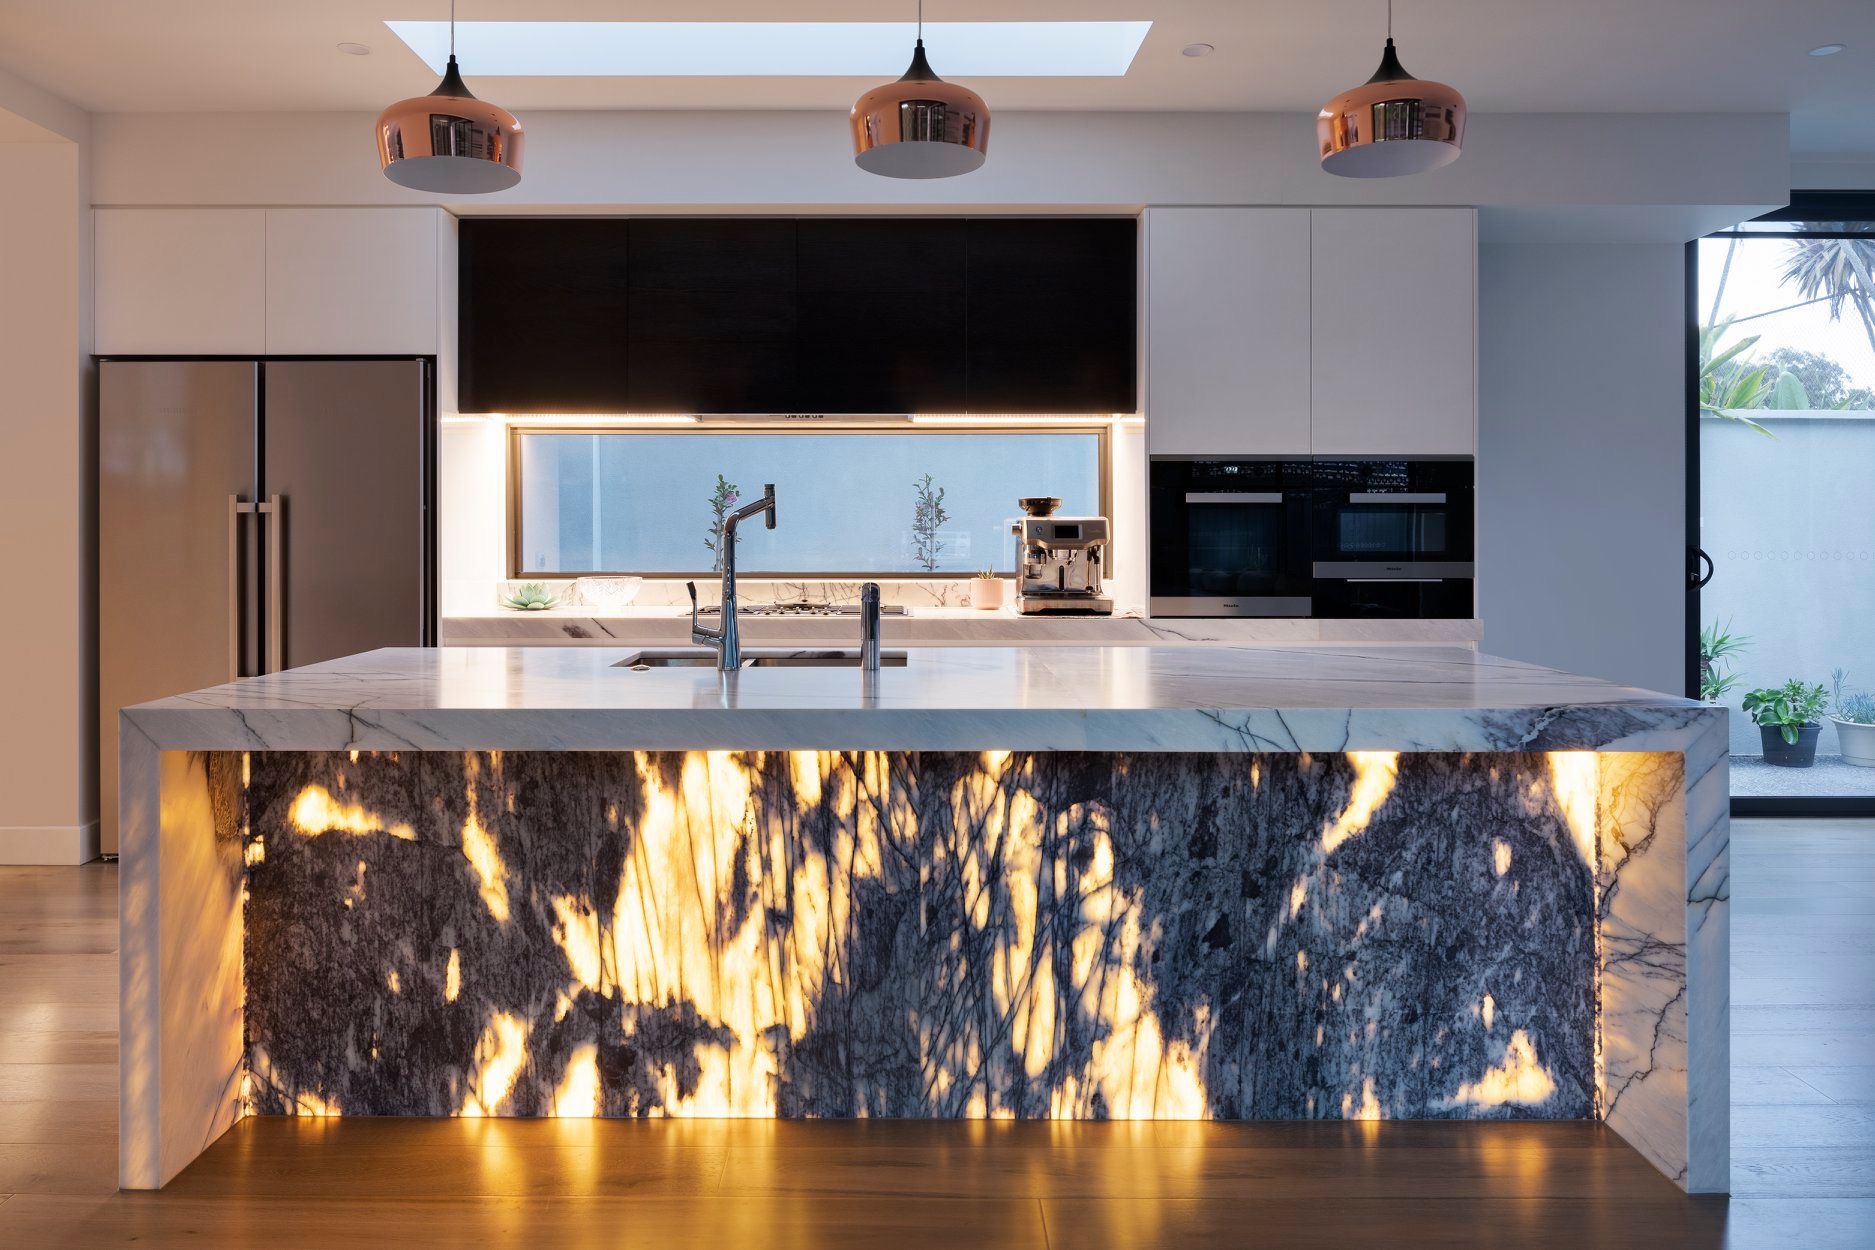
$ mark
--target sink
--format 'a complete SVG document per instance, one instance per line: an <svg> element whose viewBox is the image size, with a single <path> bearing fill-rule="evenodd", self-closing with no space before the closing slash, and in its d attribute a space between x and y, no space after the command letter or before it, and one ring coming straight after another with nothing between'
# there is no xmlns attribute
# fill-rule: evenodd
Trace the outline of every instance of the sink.
<svg viewBox="0 0 1875 1250"><path fill-rule="evenodd" d="M744 652L742 668L786 667L791 668L858 668L860 661L858 650L828 650L776 651ZM612 665L635 671L668 668L715 668L715 653L706 651L647 651ZM908 653L904 651L881 651L880 667L902 668L908 665Z"/></svg>

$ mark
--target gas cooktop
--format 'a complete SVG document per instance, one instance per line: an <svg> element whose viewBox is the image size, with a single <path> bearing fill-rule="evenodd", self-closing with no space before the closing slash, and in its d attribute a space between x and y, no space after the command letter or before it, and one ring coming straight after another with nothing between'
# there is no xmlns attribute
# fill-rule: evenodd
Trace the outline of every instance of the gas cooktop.
<svg viewBox="0 0 1875 1250"><path fill-rule="evenodd" d="M836 604L801 601L783 601L774 603L743 605L739 615L756 617L791 616L841 617L858 616L861 610L857 604ZM903 616L907 610L901 605L881 605L880 612L886 616ZM700 615L720 615L720 607L712 606L700 609Z"/></svg>

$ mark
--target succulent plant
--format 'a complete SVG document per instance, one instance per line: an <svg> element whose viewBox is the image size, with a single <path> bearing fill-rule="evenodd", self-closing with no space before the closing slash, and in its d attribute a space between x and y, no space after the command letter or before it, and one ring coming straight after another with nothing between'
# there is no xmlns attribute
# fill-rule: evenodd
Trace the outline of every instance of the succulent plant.
<svg viewBox="0 0 1875 1250"><path fill-rule="evenodd" d="M532 582L515 587L501 602L503 606L517 610L543 610L556 606L557 597L544 583Z"/></svg>
<svg viewBox="0 0 1875 1250"><path fill-rule="evenodd" d="M1797 745L1801 729L1817 725L1818 718L1829 704L1829 692L1820 684L1811 685L1794 678L1781 687L1765 688L1747 692L1742 701L1742 708L1759 727L1778 729L1786 744Z"/></svg>
<svg viewBox="0 0 1875 1250"><path fill-rule="evenodd" d="M1839 702L1834 715L1837 720L1853 724L1875 726L1875 695L1867 692L1859 692L1844 696Z"/></svg>

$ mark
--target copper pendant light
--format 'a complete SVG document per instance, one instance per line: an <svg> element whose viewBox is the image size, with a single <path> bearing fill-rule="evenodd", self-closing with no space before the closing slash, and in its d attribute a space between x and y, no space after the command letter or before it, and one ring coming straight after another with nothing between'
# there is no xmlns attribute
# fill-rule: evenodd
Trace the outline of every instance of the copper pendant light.
<svg viewBox="0 0 1875 1250"><path fill-rule="evenodd" d="M1462 94L1446 84L1413 78L1399 63L1392 38L1392 3L1388 2L1388 36L1379 68L1366 83L1334 97L1319 113L1317 123L1321 163L1326 172L1349 177L1390 177L1424 172L1448 164L1460 155L1467 110Z"/></svg>
<svg viewBox="0 0 1875 1250"><path fill-rule="evenodd" d="M449 194L483 194L507 189L520 182L523 130L519 121L505 109L472 96L459 74L454 49L455 5L451 0L449 58L441 84L431 94L400 101L382 111L376 126L379 157L384 174L393 182L411 189Z"/></svg>
<svg viewBox="0 0 1875 1250"><path fill-rule="evenodd" d="M922 0L918 2L918 34L910 67L900 80L870 90L857 100L850 115L857 166L870 173L897 178L942 178L970 172L984 164L990 120L989 108L976 92L940 79L928 65L922 40Z"/></svg>

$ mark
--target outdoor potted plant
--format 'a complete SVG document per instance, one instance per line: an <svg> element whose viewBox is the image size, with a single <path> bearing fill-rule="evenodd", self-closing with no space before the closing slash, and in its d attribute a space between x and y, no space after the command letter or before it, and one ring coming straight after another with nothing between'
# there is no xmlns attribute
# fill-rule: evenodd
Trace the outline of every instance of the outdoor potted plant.
<svg viewBox="0 0 1875 1250"><path fill-rule="evenodd" d="M1752 690L1743 697L1742 706L1760 728L1764 762L1785 767L1810 767L1814 762L1821 727L1819 718L1829 702L1829 694L1821 684L1809 685L1792 678L1781 687Z"/></svg>
<svg viewBox="0 0 1875 1250"><path fill-rule="evenodd" d="M1836 729L1842 756L1845 762L1852 765L1875 768L1875 695L1865 691L1843 695L1842 690L1844 673L1839 669L1835 675L1835 706L1831 719Z"/></svg>
<svg viewBox="0 0 1875 1250"><path fill-rule="evenodd" d="M1741 679L1738 674L1725 671L1724 663L1749 647L1750 639L1744 636L1732 634L1729 621L1724 627L1715 622L1701 630L1699 637L1699 697L1703 702L1718 704Z"/></svg>
<svg viewBox="0 0 1875 1250"><path fill-rule="evenodd" d="M970 598L972 606L980 610L998 610L1004 605L1005 583L991 568L984 568L976 573L971 580L970 591Z"/></svg>

